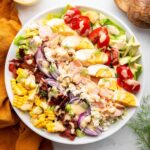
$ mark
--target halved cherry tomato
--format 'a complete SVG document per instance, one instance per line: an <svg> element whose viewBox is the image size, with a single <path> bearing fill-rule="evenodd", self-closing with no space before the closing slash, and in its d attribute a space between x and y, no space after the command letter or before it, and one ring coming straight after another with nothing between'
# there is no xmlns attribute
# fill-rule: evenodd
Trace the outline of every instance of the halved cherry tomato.
<svg viewBox="0 0 150 150"><path fill-rule="evenodd" d="M91 26L90 28L90 21L88 17L84 16L76 16L78 17L74 17L71 21L70 26L73 30L77 30L78 33L83 36L87 36L89 34Z"/></svg>
<svg viewBox="0 0 150 150"><path fill-rule="evenodd" d="M133 79L127 79L123 80L119 78L117 80L118 85L128 91L133 93L137 93L140 89L140 83L137 81Z"/></svg>
<svg viewBox="0 0 150 150"><path fill-rule="evenodd" d="M95 29L88 35L90 36L88 36L91 41L95 44L98 42L99 37L99 33L101 29L101 27Z"/></svg>
<svg viewBox="0 0 150 150"><path fill-rule="evenodd" d="M78 30L80 27L80 22L79 17L74 17L71 21L71 23L69 24L72 29L74 30Z"/></svg>
<svg viewBox="0 0 150 150"><path fill-rule="evenodd" d="M99 33L99 39L97 45L98 48L104 48L108 47L110 39L110 37L109 37L107 29L104 27L103 26Z"/></svg>
<svg viewBox="0 0 150 150"><path fill-rule="evenodd" d="M121 66L117 66L116 72L117 71L118 78L123 79L132 79L133 78L133 74L128 66L124 65L119 65Z"/></svg>
<svg viewBox="0 0 150 150"><path fill-rule="evenodd" d="M69 9L68 9L65 15L64 16L64 20L66 24L70 23L72 19L76 16L80 16L81 14L80 10L74 7Z"/></svg>
<svg viewBox="0 0 150 150"><path fill-rule="evenodd" d="M110 39L109 35L108 34L107 28L103 27L100 27L95 29L89 34L89 38L94 44L99 43L97 44L98 48L108 47Z"/></svg>
<svg viewBox="0 0 150 150"><path fill-rule="evenodd" d="M112 62L111 51L106 50L105 52L108 56L108 61L104 64L107 65L109 66L111 63Z"/></svg>

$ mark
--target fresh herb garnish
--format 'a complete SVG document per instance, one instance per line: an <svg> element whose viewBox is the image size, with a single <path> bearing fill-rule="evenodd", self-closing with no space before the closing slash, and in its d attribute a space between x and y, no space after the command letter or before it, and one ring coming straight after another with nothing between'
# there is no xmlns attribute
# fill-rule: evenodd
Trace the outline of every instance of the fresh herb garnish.
<svg viewBox="0 0 150 150"><path fill-rule="evenodd" d="M49 68L50 73L52 73L56 71L56 66L53 64L51 64Z"/></svg>
<svg viewBox="0 0 150 150"><path fill-rule="evenodd" d="M41 90L40 89L39 94L42 98L47 97L47 92L43 90Z"/></svg>
<svg viewBox="0 0 150 150"><path fill-rule="evenodd" d="M86 134L79 129L77 129L76 132L77 136L80 137L84 137L85 135Z"/></svg>
<svg viewBox="0 0 150 150"><path fill-rule="evenodd" d="M138 135L137 142L140 146L141 150L149 150L150 148L150 96L146 96L148 97L144 97L141 105L137 112L136 117L135 115L135 119L134 117L129 124L129 127Z"/></svg>

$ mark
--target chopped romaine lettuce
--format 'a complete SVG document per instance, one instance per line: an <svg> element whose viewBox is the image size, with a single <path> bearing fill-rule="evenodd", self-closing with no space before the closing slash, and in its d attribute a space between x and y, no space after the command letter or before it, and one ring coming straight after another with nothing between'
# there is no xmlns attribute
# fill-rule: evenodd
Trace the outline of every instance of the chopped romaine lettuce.
<svg viewBox="0 0 150 150"><path fill-rule="evenodd" d="M119 32L118 35L124 35L125 34L125 30L119 25L105 16L101 14L100 15L100 23L101 25L105 25L109 27L110 25L113 26L114 26L114 28L118 29Z"/></svg>
<svg viewBox="0 0 150 150"><path fill-rule="evenodd" d="M23 40L24 42L25 37L21 35L17 37L16 37L14 41L14 44L17 46L21 44L22 42Z"/></svg>
<svg viewBox="0 0 150 150"><path fill-rule="evenodd" d="M54 13L49 13L43 20L43 24L45 24L50 20L54 18L62 18L68 9L72 7L73 6L67 5L62 11Z"/></svg>
<svg viewBox="0 0 150 150"><path fill-rule="evenodd" d="M112 47L116 48L120 50L124 50L126 46L127 42L126 43L127 39L126 35L122 35L120 36L110 36L110 43L109 43L111 47Z"/></svg>
<svg viewBox="0 0 150 150"><path fill-rule="evenodd" d="M34 37L35 36L39 34L39 30L37 29L31 30L33 29L28 28L26 31L25 35L24 36L25 39Z"/></svg>

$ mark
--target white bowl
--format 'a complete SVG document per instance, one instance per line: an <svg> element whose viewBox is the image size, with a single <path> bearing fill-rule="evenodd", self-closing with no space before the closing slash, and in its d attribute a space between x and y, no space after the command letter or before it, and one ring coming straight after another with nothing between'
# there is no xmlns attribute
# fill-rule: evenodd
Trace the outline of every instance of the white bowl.
<svg viewBox="0 0 150 150"><path fill-rule="evenodd" d="M100 135L96 137L92 137L86 136L82 138L77 138L73 141L71 141L65 138L61 137L57 134L55 134L49 133L41 129L39 129L33 126L33 124L31 123L29 115L26 113L24 113L19 110L15 108L14 109L17 114L26 125L35 132L41 136L50 140L61 143L68 144L76 145L83 144L92 143L98 141L99 141L108 137L117 131L126 124L133 115L135 112L136 108L132 108L128 109L127 114L123 119L110 126L108 130L104 132ZM7 56L5 67L5 80L6 88L11 104L13 99L13 94L10 82L10 81L12 77L11 71L10 73L8 69L9 63L9 61L15 58L16 48L16 46L12 43ZM104 13L104 14L115 21L125 29L127 33L128 38L129 37L132 35L134 35L132 31L128 28L129 27L118 18L107 12L103 10L99 10L98 8L94 8L82 6L79 6L77 7L89 9ZM46 16L47 14L51 12L55 12L59 11L64 7L58 7L60 8L56 8L50 9L38 14L38 15L33 18L24 26L23 27L17 35L23 34L23 33L28 25L36 20L39 20ZM139 80L141 84L141 88L140 92L136 95L138 102L139 105L140 101L140 100L142 96L144 84L143 81L144 81L143 72L142 74L139 79ZM143 60L141 60L141 64L144 65Z"/></svg>

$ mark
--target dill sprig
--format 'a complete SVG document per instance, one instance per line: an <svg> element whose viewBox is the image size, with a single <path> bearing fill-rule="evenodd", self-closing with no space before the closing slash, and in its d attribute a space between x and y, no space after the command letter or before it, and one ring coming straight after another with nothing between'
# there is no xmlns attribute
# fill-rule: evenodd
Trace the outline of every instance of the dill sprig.
<svg viewBox="0 0 150 150"><path fill-rule="evenodd" d="M150 148L150 94L149 96L143 97L143 99L141 105L138 110L136 116L130 121L129 126L134 132L138 135L137 142L141 150L149 150Z"/></svg>

